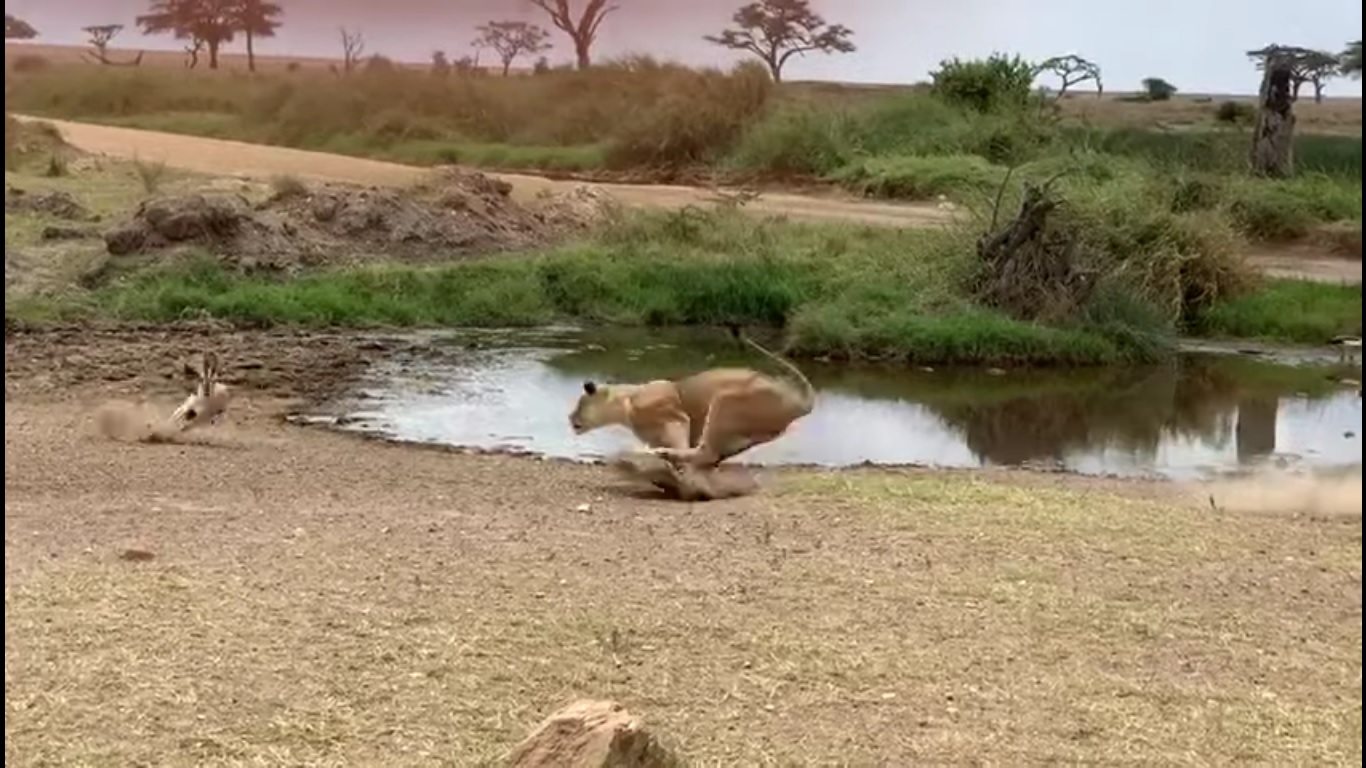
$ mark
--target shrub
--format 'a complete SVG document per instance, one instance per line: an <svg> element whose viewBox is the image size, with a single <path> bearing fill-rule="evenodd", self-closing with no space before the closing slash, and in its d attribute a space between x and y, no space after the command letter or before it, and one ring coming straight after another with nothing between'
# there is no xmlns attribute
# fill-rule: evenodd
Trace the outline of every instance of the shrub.
<svg viewBox="0 0 1366 768"><path fill-rule="evenodd" d="M1142 84L1144 94L1149 101L1165 101L1169 100L1176 94L1178 89L1174 85L1162 78L1156 77L1151 77L1143 79Z"/></svg>
<svg viewBox="0 0 1366 768"><path fill-rule="evenodd" d="M905 156L873 157L840 170L833 177L857 189L866 196L872 197L926 200L942 195L957 200L981 201L997 188L1005 171L977 155L947 155L943 156Z"/></svg>
<svg viewBox="0 0 1366 768"><path fill-rule="evenodd" d="M1297 240L1310 234L1319 223L1346 220L1360 220L1362 202L1360 186L1352 189L1321 176L1307 175L1285 182L1247 181L1233 189L1229 211L1236 225L1251 238L1272 242Z"/></svg>
<svg viewBox="0 0 1366 768"><path fill-rule="evenodd" d="M1017 55L1008 57L1000 53L994 53L988 59L966 60L955 58L942 61L939 69L931 73L934 94L945 100L984 113L1006 108L1018 108L1030 102L1033 95L1033 84L1036 74L1035 66Z"/></svg>
<svg viewBox="0 0 1366 768"><path fill-rule="evenodd" d="M9 64L10 70L15 73L30 73L39 72L47 69L51 66L51 62L46 58L38 54L26 53L16 56Z"/></svg>
<svg viewBox="0 0 1366 768"><path fill-rule="evenodd" d="M1221 206L1227 193L1227 185L1218 177L1207 174L1200 174L1176 179L1171 192L1170 210L1174 213L1185 213L1199 211L1214 210Z"/></svg>
<svg viewBox="0 0 1366 768"><path fill-rule="evenodd" d="M830 111L799 107L780 110L748 127L738 145L727 159L729 165L734 168L780 174L825 175L845 165L853 156L856 136L859 126L855 117L843 111Z"/></svg>
<svg viewBox="0 0 1366 768"><path fill-rule="evenodd" d="M1219 122L1234 125L1248 124L1254 121L1256 116L1256 109L1250 104L1242 103L1229 100L1225 100L1219 104L1215 111L1215 119Z"/></svg>
<svg viewBox="0 0 1366 768"><path fill-rule="evenodd" d="M20 159L20 133L22 129L21 123L7 112L5 116L5 167L7 171L15 169Z"/></svg>
<svg viewBox="0 0 1366 768"><path fill-rule="evenodd" d="M654 109L629 110L616 118L617 127L609 141L606 159L610 165L620 167L646 166L676 168L718 159L736 145L746 129L765 109L773 88L771 76L757 63L745 61L728 74L717 70L693 70L681 67L673 67L672 76L658 79L661 92L655 94Z"/></svg>
<svg viewBox="0 0 1366 768"><path fill-rule="evenodd" d="M1067 204L1057 215L1058 224L1069 232L1097 275L1108 281L1118 281L1130 294L1156 310L1172 324L1185 322L1216 302L1245 293L1254 283L1253 275L1238 257L1239 235L1218 211L1172 212L1170 199L1156 193L1149 177L1127 172L1108 182L1094 183L1083 181L1065 186Z"/></svg>

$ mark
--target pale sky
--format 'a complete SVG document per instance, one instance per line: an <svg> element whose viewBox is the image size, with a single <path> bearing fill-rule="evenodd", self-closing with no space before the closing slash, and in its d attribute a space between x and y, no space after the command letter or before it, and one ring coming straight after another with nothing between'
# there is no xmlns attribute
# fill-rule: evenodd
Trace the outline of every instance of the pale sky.
<svg viewBox="0 0 1366 768"><path fill-rule="evenodd" d="M1164 77L1186 93L1254 93L1259 79L1243 52L1274 43L1338 51L1362 34L1362 5L1339 0L1152 0L1139 4L1108 4L1091 0L953 0L940 4L884 0L813 0L813 6L830 20L853 28L858 51L848 55L810 55L790 63L787 78L896 83L920 82L942 57L980 57L999 49L1037 59L1073 52L1100 64L1108 91L1137 90L1143 77ZM337 26L361 27L367 42L366 53L381 53L395 59L425 61L433 50L443 49L454 58L467 53L474 26L487 20L516 18L545 22L528 0L278 0L285 8L285 25L276 39L259 42L258 52L277 55L338 56ZM725 64L736 57L700 39L724 28L740 0L616 0L622 7L603 24L596 56L641 52L696 64ZM7 0L5 10L37 26L45 43L80 43L79 27L99 23L126 23L119 47L179 50L168 38L142 37L132 29L134 16L146 10L147 0ZM1361 96L1361 82L1339 78L1328 87L1329 96ZM557 31L551 61L569 60L573 49ZM577 10L584 0L571 0Z"/></svg>

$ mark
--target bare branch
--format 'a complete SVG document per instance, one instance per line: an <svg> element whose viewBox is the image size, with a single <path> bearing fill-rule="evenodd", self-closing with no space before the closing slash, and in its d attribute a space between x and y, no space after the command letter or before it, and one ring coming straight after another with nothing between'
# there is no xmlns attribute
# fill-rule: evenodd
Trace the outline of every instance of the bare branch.
<svg viewBox="0 0 1366 768"><path fill-rule="evenodd" d="M343 63L342 72L349 74L354 70L364 52L365 46L363 34L360 30L351 30L344 26L338 27L343 49Z"/></svg>

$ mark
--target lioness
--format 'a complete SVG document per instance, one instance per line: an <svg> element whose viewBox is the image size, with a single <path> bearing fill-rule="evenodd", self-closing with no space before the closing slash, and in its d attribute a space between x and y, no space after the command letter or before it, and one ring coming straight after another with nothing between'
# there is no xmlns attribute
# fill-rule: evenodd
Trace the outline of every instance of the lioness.
<svg viewBox="0 0 1366 768"><path fill-rule="evenodd" d="M815 390L799 368L748 338L736 327L730 327L732 335L784 367L795 378L795 383L742 368L716 368L674 380L657 380L639 384L600 385L590 380L583 383L583 392L569 418L574 433L581 434L609 425L625 425L654 452L673 463L699 468L712 467L744 451L780 437L794 421L811 413L815 403Z"/></svg>

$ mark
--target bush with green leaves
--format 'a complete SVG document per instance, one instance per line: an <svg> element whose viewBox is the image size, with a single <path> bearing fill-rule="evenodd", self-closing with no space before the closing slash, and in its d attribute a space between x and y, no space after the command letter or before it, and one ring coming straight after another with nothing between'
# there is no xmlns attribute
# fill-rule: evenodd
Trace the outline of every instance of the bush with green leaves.
<svg viewBox="0 0 1366 768"><path fill-rule="evenodd" d="M1144 93L1148 100L1153 101L1166 101L1171 99L1178 91L1177 87L1164 79L1159 77L1150 77L1144 79L1142 82Z"/></svg>
<svg viewBox="0 0 1366 768"><path fill-rule="evenodd" d="M1256 109L1250 104L1242 103L1229 100L1225 100L1219 104L1215 111L1215 119L1219 122L1232 125L1249 124L1253 122L1256 116Z"/></svg>
<svg viewBox="0 0 1366 768"><path fill-rule="evenodd" d="M1001 53L995 53L985 59L963 60L956 57L942 61L939 69L931 73L933 92L942 99L983 113L1022 107L1033 98L1033 85L1037 72L1036 66L1018 55L1007 56Z"/></svg>

